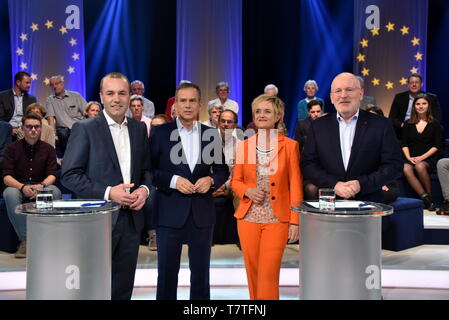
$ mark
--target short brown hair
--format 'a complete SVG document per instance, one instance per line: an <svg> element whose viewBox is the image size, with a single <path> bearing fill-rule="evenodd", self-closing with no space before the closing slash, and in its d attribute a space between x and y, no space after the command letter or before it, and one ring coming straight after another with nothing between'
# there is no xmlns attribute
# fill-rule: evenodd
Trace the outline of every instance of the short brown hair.
<svg viewBox="0 0 449 320"><path fill-rule="evenodd" d="M22 125L24 125L26 120L30 119L37 120L41 123L42 123L42 119L37 115L33 113L29 113L24 116L23 116L21 121L22 123Z"/></svg>
<svg viewBox="0 0 449 320"><path fill-rule="evenodd" d="M110 78L121 79L125 80L128 84L128 88L129 92L131 92L131 88L130 83L127 77L121 73L117 72L111 72L102 78L100 82L100 92L102 92L103 83L105 78Z"/></svg>
<svg viewBox="0 0 449 320"><path fill-rule="evenodd" d="M46 112L45 107L38 103L32 103L26 108L25 113L26 114L31 113L31 110L36 108L39 109L43 117L45 118Z"/></svg>
<svg viewBox="0 0 449 320"><path fill-rule="evenodd" d="M197 85L193 83L181 83L176 89L175 94L175 98L177 102L178 92L179 90L186 89L190 88L195 89L197 90L199 97L200 100L201 98L201 91L198 85Z"/></svg>

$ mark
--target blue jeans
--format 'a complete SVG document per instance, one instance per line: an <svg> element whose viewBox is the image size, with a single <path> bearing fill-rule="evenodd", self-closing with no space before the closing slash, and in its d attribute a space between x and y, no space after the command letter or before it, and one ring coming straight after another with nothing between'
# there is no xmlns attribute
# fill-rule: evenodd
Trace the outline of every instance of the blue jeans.
<svg viewBox="0 0 449 320"><path fill-rule="evenodd" d="M5 201L6 206L9 219L15 230L20 242L26 241L26 216L21 214L15 214L15 208L21 204L31 200L23 194L19 189L11 187L7 187L3 193L3 197ZM53 200L61 199L61 193L59 189L54 185L46 186L53 191Z"/></svg>

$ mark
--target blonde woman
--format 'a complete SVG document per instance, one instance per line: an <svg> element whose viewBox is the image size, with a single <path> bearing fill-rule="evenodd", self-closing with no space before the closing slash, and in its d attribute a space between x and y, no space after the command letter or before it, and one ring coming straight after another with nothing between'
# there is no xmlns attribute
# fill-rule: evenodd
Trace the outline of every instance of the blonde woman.
<svg viewBox="0 0 449 320"><path fill-rule="evenodd" d="M250 298L256 300L279 299L279 276L283 253L287 242L296 242L299 238L299 218L298 214L290 210L291 205L303 200L302 183L302 177L299 165L299 152L298 143L280 133L278 128L282 128L282 120L284 113L284 104L278 97L264 94L256 98L252 103L253 120L258 130L257 134L242 142L238 145L231 187L241 200L235 214L237 219L238 231L246 268Z"/></svg>

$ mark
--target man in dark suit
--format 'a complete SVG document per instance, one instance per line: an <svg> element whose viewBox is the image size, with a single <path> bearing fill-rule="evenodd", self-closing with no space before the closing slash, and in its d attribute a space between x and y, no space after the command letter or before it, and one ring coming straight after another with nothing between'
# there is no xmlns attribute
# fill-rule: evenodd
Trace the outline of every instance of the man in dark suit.
<svg viewBox="0 0 449 320"><path fill-rule="evenodd" d="M421 91L423 84L422 80L422 76L418 74L413 74L409 76L408 82L409 90L401 93L396 94L392 103L389 115L389 117L393 123L394 128L398 139L401 139L402 133L402 129L404 122L410 119L412 110L413 101L419 93L426 93L429 97L431 101L431 106L432 116L436 119L441 123L441 110L439 102L437 96L428 92Z"/></svg>
<svg viewBox="0 0 449 320"><path fill-rule="evenodd" d="M175 106L178 116L174 121L153 128L150 140L151 157L153 177L153 185L157 188L154 199L155 224L157 229L158 257L158 273L157 300L174 300L177 296L177 286L181 252L183 243L187 243L189 252L189 265L191 273L190 299L197 300L210 300L209 272L212 236L215 220L215 210L212 192L226 181L229 175L228 167L225 163L218 131L208 127L196 121L201 105L201 94L198 86L191 83L184 83L177 88L175 96Z"/></svg>
<svg viewBox="0 0 449 320"><path fill-rule="evenodd" d="M119 212L114 212L112 218L112 300L131 298L140 241L140 235L144 222L144 217L141 211L149 194L149 187L151 183L150 171L149 146L147 131L144 123L125 117L130 101L130 85L128 79L120 73L111 73L103 78L100 85L100 97L105 110L96 117L77 122L73 127L62 166L62 184L81 198L111 200L123 206Z"/></svg>
<svg viewBox="0 0 449 320"><path fill-rule="evenodd" d="M309 131L313 120L315 120L323 115L323 105L322 101L318 100L310 100L307 105L308 117L302 120L298 120L295 130L295 139L298 143L301 151L303 150L307 137Z"/></svg>
<svg viewBox="0 0 449 320"><path fill-rule="evenodd" d="M14 87L10 90L0 92L0 121L9 122L13 129L12 134L15 136L19 127L21 126L21 121L22 117L25 113L26 107L33 103L36 103L36 98L28 93L31 85L31 77L27 72L19 71L14 77Z"/></svg>
<svg viewBox="0 0 449 320"><path fill-rule="evenodd" d="M390 122L386 119L359 109L360 102L364 95L356 76L350 73L342 73L336 77L332 83L330 97L338 113L329 114L313 121L301 160L301 166L304 177L320 188L334 188L336 195L342 198L350 198L378 202L383 202L381 187L395 180L402 172L403 166L400 149Z"/></svg>

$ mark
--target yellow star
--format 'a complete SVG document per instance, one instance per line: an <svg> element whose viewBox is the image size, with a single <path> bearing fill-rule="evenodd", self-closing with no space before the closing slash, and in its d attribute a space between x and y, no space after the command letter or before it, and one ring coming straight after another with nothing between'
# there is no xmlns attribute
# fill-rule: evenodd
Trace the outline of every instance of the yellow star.
<svg viewBox="0 0 449 320"><path fill-rule="evenodd" d="M48 86L50 83L50 79L46 77L43 81L44 84Z"/></svg>
<svg viewBox="0 0 449 320"><path fill-rule="evenodd" d="M79 60L79 54L78 53L74 53L72 56L72 57L74 61Z"/></svg>
<svg viewBox="0 0 449 320"><path fill-rule="evenodd" d="M76 45L77 44L77 40L73 38L70 38L72 39L68 42L70 43L72 47Z"/></svg>
<svg viewBox="0 0 449 320"><path fill-rule="evenodd" d="M374 86L379 86L380 84L380 79L375 78L371 81L373 85Z"/></svg>
<svg viewBox="0 0 449 320"><path fill-rule="evenodd" d="M366 61L365 60L365 55L363 55L359 53L359 54L356 59L358 60L358 62Z"/></svg>
<svg viewBox="0 0 449 320"><path fill-rule="evenodd" d="M409 27L403 26L400 30L403 36L404 35L409 34Z"/></svg>
<svg viewBox="0 0 449 320"><path fill-rule="evenodd" d="M364 77L369 76L369 74L370 70L366 68L363 68L362 72L361 72Z"/></svg>
<svg viewBox="0 0 449 320"><path fill-rule="evenodd" d="M402 77L399 81L402 86L408 85L407 84L408 80L404 77Z"/></svg>
<svg viewBox="0 0 449 320"><path fill-rule="evenodd" d="M45 24L45 25L47 28L48 29L53 28L53 21L51 21L47 20Z"/></svg>
<svg viewBox="0 0 449 320"><path fill-rule="evenodd" d="M32 30L34 32L39 30L38 25L39 24L32 23L32 25L30 27Z"/></svg>
<svg viewBox="0 0 449 320"><path fill-rule="evenodd" d="M371 31L373 37L374 36L379 35L379 28L373 28L369 31Z"/></svg>
<svg viewBox="0 0 449 320"><path fill-rule="evenodd" d="M70 67L66 70L70 73L68 74L71 74L75 72L75 68L71 66L68 66Z"/></svg>
<svg viewBox="0 0 449 320"><path fill-rule="evenodd" d="M394 85L394 83L389 81L388 81L385 86L386 86L387 91L388 90L393 89Z"/></svg>
<svg viewBox="0 0 449 320"><path fill-rule="evenodd" d="M418 46L420 43L420 39L415 37L414 37L412 41L411 39L411 41L413 45L414 46Z"/></svg>
<svg viewBox="0 0 449 320"><path fill-rule="evenodd" d="M393 31L394 31L394 27L396 25L390 22L386 25L386 27L388 31L388 32Z"/></svg>
<svg viewBox="0 0 449 320"><path fill-rule="evenodd" d="M18 56L19 55L20 56L24 54L23 49L21 48L17 48L16 52Z"/></svg>
<svg viewBox="0 0 449 320"><path fill-rule="evenodd" d="M65 33L68 33L67 28L63 26L61 26L61 28L59 30L63 36Z"/></svg>
<svg viewBox="0 0 449 320"><path fill-rule="evenodd" d="M33 73L32 73L30 78L32 79L30 80L34 80L33 81L38 79L38 75Z"/></svg>
<svg viewBox="0 0 449 320"><path fill-rule="evenodd" d="M20 68L23 70L27 69L28 67L27 68L27 63L22 62L20 65Z"/></svg>
<svg viewBox="0 0 449 320"><path fill-rule="evenodd" d="M363 48L368 47L368 40L364 39L363 38L361 42L360 40L360 43L362 47Z"/></svg>
<svg viewBox="0 0 449 320"><path fill-rule="evenodd" d="M21 40L23 41L28 40L27 35L27 34L22 33L20 37Z"/></svg>
<svg viewBox="0 0 449 320"><path fill-rule="evenodd" d="M418 73L418 69L415 67L413 67L410 71L410 73L414 74L417 73Z"/></svg>
<svg viewBox="0 0 449 320"><path fill-rule="evenodd" d="M422 60L423 54L419 52L415 55L413 56L415 57L417 61Z"/></svg>

